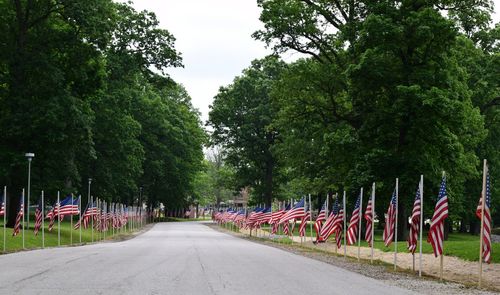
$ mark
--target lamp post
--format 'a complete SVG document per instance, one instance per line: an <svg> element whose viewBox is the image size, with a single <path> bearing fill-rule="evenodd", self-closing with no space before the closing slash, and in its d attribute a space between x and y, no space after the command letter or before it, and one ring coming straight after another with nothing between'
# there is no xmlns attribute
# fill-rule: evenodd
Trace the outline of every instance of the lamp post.
<svg viewBox="0 0 500 295"><path fill-rule="evenodd" d="M29 208L30 204L30 192L31 176L30 178L31 172L31 162L35 155L34 153L25 153L25 157L27 157L28 161L28 178L27 197L27 229L29 229L30 212ZM24 229L24 224L23 227Z"/></svg>

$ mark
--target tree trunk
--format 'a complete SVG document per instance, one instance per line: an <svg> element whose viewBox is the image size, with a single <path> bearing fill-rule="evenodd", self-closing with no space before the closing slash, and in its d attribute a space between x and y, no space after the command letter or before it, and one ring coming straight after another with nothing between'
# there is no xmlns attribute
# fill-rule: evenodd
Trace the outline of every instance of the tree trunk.
<svg viewBox="0 0 500 295"><path fill-rule="evenodd" d="M273 175L274 165L274 161L272 158L267 161L266 162L265 180L264 197L264 201L266 205L267 206L271 206L273 194Z"/></svg>
<svg viewBox="0 0 500 295"><path fill-rule="evenodd" d="M462 233L466 233L467 231L466 222L464 218L462 218L461 222L460 220L460 225L459 232Z"/></svg>

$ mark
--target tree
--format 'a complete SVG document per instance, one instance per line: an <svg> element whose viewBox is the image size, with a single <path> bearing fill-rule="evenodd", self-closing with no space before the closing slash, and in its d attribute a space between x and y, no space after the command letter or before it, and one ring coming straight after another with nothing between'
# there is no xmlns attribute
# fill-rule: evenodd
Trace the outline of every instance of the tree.
<svg viewBox="0 0 500 295"><path fill-rule="evenodd" d="M137 203L137 192L140 185L145 188L145 199L152 204L160 202L183 206L192 193L194 177L201 168L202 148L205 138L198 113L191 104L190 97L183 88L165 74L165 68L182 66L180 53L174 47L175 38L166 29L161 29L154 13L134 10L128 3L116 3L110 0L71 1L63 0L16 0L0 2L0 123L0 180L9 186L10 198L8 212L16 212L19 201L18 197L26 182L26 165L25 152L35 152L32 174L32 197L43 187L51 204L58 189L65 193L86 191L87 177L93 177L93 194L103 199L114 202ZM9 214L10 225L14 222L15 214Z"/></svg>
<svg viewBox="0 0 500 295"><path fill-rule="evenodd" d="M234 180L234 172L232 168L225 163L221 150L216 147L214 147L205 154L204 169L197 174L194 184L195 198L201 205L205 205L214 204L217 208L222 202L226 202L233 196L235 187Z"/></svg>
<svg viewBox="0 0 500 295"><path fill-rule="evenodd" d="M271 125L276 112L271 103L270 94L273 84L279 77L281 72L284 68L284 63L275 57L271 56L260 60L253 61L251 67L243 71L243 76L234 79L233 84L226 87L221 87L213 102L209 116L208 125L213 128L212 143L220 146L225 150L227 162L236 169L236 177L239 187L252 186L255 199L270 204L273 197L274 186L277 171L276 160L272 150L279 135Z"/></svg>
<svg viewBox="0 0 500 295"><path fill-rule="evenodd" d="M377 204L378 213L385 211L396 177L400 178L400 194L414 196L419 174L426 174L426 195L436 195L442 169L448 172L450 204L455 209L451 216L455 221L464 210L464 184L478 175L479 161L475 149L485 138L484 122L477 107L473 105L467 83L467 73L454 49L461 34L460 30L472 32L479 36L489 9L489 1L373 2L351 1L268 0L258 2L263 9L261 17L265 29L255 32L254 37L265 42L278 53L293 50L308 55L310 59L297 61L281 79L275 95L280 111L276 122L283 144L279 146L280 158L299 176L321 181L321 189L328 187L334 174L333 186L357 191L360 186L368 186L373 180L378 182L378 195L383 196ZM404 221L413 198L402 198L400 213ZM453 11L449 16L443 15L444 9ZM307 167L318 167L316 173ZM320 158L307 155L311 151ZM428 198L428 206L434 201Z"/></svg>

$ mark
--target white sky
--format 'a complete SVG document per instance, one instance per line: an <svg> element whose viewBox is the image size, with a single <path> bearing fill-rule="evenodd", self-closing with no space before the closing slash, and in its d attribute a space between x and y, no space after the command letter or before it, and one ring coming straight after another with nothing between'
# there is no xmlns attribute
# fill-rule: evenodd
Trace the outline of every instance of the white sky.
<svg viewBox="0 0 500 295"><path fill-rule="evenodd" d="M156 14L160 22L160 26L170 31L177 39L175 46L178 51L182 53L184 68L172 69L167 71L175 81L184 85L192 98L193 105L201 112L201 117L204 122L208 119L209 107L220 86L227 85L248 66L253 59L264 57L272 51L265 49L263 43L252 39L251 34L262 27L259 20L260 10L257 6L256 0L134 0L134 7L138 10L149 10ZM500 18L500 0L494 0L496 13L493 21L498 22ZM294 60L296 56L284 56L285 60Z"/></svg>

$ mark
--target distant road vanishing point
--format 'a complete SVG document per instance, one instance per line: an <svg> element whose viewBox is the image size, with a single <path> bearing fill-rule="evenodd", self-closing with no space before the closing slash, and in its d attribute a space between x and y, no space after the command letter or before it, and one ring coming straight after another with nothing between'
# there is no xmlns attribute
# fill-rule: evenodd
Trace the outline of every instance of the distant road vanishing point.
<svg viewBox="0 0 500 295"><path fill-rule="evenodd" d="M77 247L68 247L29 251L0 256L0 294L177 294L287 294L414 294L409 291L385 284L379 281L315 260L218 232L198 222L157 223L151 230L129 241L104 243Z"/></svg>

